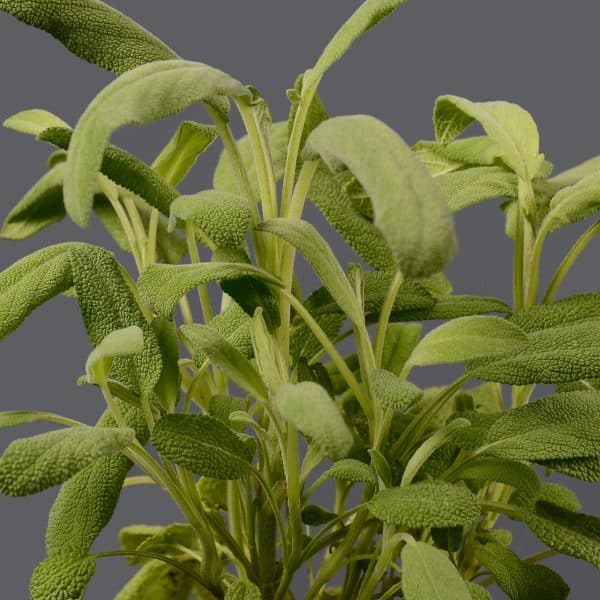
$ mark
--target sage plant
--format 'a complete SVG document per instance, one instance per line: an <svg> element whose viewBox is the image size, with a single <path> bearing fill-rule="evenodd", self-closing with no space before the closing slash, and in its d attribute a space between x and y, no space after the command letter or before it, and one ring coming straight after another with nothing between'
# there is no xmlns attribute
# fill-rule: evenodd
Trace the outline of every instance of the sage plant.
<svg viewBox="0 0 600 600"><path fill-rule="evenodd" d="M0 9L53 35L73 53L119 76L94 98L74 128L44 109L26 110L7 119L4 125L54 146L47 171L7 215L1 232L5 238L25 239L66 216L85 229L94 213L122 251L132 253L137 273L128 273L109 250L75 241L42 248L0 273L0 336L6 337L37 307L59 293L76 299L92 346L79 384L94 386L107 409L95 425L53 413L16 410L0 413L2 428L46 420L54 429L10 443L0 460L0 491L17 497L61 485L47 523L46 558L33 572L30 589L32 600L81 599L99 559L124 555L139 569L117 595L117 600L289 600L300 585L306 599L459 600L491 598L486 587L495 582L512 599L564 600L570 591L560 574L539 563L559 552L600 565L600 519L583 513L572 490L546 479L553 471L593 483L600 479L600 294L588 293L555 300L565 275L600 227L597 221L572 245L545 290L540 289L539 270L545 242L560 229L600 212L600 162L596 158L555 176L540 149L537 127L527 110L506 101L477 102L450 95L438 97L433 113L435 139L410 147L389 126L367 115L330 117L318 94L319 81L358 38L401 4L401 0L366 0L344 23L313 66L298 77L289 92L289 121L273 123L267 102L258 90L211 66L185 60L125 16L97 0L0 0ZM442 271L457 251L452 213L499 196L514 249L513 297L510 305L499 299L455 294ZM115 551L94 551L93 544L128 486L158 485L180 509L183 521L164 526L135 524L122 529ZM203 105L211 124L184 121L150 166L109 142L117 129L174 115L193 105ZM176 188L208 147L218 141L224 145L211 188L182 196ZM305 202L312 201L363 262L342 266L319 231L302 217ZM497 526L500 515L524 523L549 549L524 558L511 549L511 532ZM445 386L421 389L409 380L414 369L449 363L462 363L465 372ZM317 274L322 286L304 297L293 271L298 252ZM237 111L248 134L235 140L229 122ZM536 383L555 386L551 395L533 400ZM468 137L471 123L480 124L484 134ZM422 321L443 321L423 334ZM331 497L319 488L332 479ZM128 475L134 464L144 475Z"/></svg>

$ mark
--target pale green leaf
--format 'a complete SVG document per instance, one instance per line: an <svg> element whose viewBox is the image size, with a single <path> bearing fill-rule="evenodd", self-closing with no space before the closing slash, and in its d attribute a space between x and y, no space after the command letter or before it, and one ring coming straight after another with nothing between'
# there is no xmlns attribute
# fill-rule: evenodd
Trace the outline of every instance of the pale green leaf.
<svg viewBox="0 0 600 600"><path fill-rule="evenodd" d="M482 356L491 356L517 350L527 345L528 338L520 328L509 321L498 317L482 316L470 316L454 319L439 326L424 336L414 350L409 359L411 365L423 366L444 363L450 363L467 361Z"/></svg>
<svg viewBox="0 0 600 600"><path fill-rule="evenodd" d="M411 484L407 486L388 488L377 493L368 503L369 510L375 517L387 522L409 529L425 527L449 527L470 524L478 518L480 511L478 500L470 491L463 487L442 481L428 481Z"/></svg>
<svg viewBox="0 0 600 600"><path fill-rule="evenodd" d="M114 356L128 356L139 354L143 349L143 331L136 325L125 328L115 330L107 335L92 351L89 355L86 364L86 371L89 383L99 383L106 378L110 370L110 365Z"/></svg>
<svg viewBox="0 0 600 600"><path fill-rule="evenodd" d="M597 213L600 209L600 171L596 174L587 176L573 185L562 189L550 200L550 210L541 226L547 231L554 231L572 223L581 221Z"/></svg>
<svg viewBox="0 0 600 600"><path fill-rule="evenodd" d="M193 584L193 579L174 566L158 560L152 560L142 566L139 570L117 594L113 600L188 600ZM188 561L183 564L193 567L193 561Z"/></svg>
<svg viewBox="0 0 600 600"><path fill-rule="evenodd" d="M558 189L576 184L581 180L591 175L598 174L600 173L600 155L587 160L580 164L570 168L556 175L549 180L551 184L555 185Z"/></svg>
<svg viewBox="0 0 600 600"><path fill-rule="evenodd" d="M177 220L190 221L200 233L199 239L202 243L206 236L214 246L227 247L238 247L243 245L250 225L250 210L246 200L238 196L225 192L214 190L206 190L193 195L181 196L171 204L169 228L174 229Z"/></svg>
<svg viewBox="0 0 600 600"><path fill-rule="evenodd" d="M225 600L261 600L261 594L259 589L253 583L246 581L238 581L234 581L225 594Z"/></svg>
<svg viewBox="0 0 600 600"><path fill-rule="evenodd" d="M471 596L466 583L451 562L447 553L424 542L417 541L407 543L402 550L401 555L403 570L402 587L405 600L470 600Z"/></svg>
<svg viewBox="0 0 600 600"><path fill-rule="evenodd" d="M107 457L117 453L133 441L136 433L131 429L107 428L81 426L46 433L31 437L16 440L9 445L0 459L0 492L12 496L22 496L36 493L65 481L100 458Z"/></svg>
<svg viewBox="0 0 600 600"><path fill-rule="evenodd" d="M395 310L390 317L394 320L404 321L415 320L428 320L455 319L463 317L493 313L510 314L512 309L503 301L495 298L478 296L464 295L448 295L435 298L432 306L421 308L417 307L413 308L407 308L400 310Z"/></svg>
<svg viewBox="0 0 600 600"><path fill-rule="evenodd" d="M146 30L120 12L97 0L71 0L67 5L61 0L0 0L0 10L10 13L20 21L46 31L62 43L69 50L84 60L116 73L122 73L139 65L153 61L161 61L177 58L176 54L162 42Z"/></svg>
<svg viewBox="0 0 600 600"><path fill-rule="evenodd" d="M199 479L196 487L201 501L210 509L227 509L227 481L204 476Z"/></svg>
<svg viewBox="0 0 600 600"><path fill-rule="evenodd" d="M173 414L165 416L156 423L152 433L152 443L159 452L175 463L198 474L220 479L237 479L250 472L252 456L246 445L238 435L217 419L207 415Z"/></svg>
<svg viewBox="0 0 600 600"><path fill-rule="evenodd" d="M471 600L492 600L492 596L490 594L485 588L481 586L471 582L467 582L467 587L469 592L471 596Z"/></svg>
<svg viewBox="0 0 600 600"><path fill-rule="evenodd" d="M257 309L253 319L252 336L252 341L256 366L267 389L273 394L281 385L289 380L287 365L280 349L277 339L269 331L262 313L262 309Z"/></svg>
<svg viewBox="0 0 600 600"><path fill-rule="evenodd" d="M244 355L215 328L205 325L193 324L184 330L194 346L203 351L211 362L215 366L249 393L259 398L266 398L266 392L264 384L256 370Z"/></svg>
<svg viewBox="0 0 600 600"><path fill-rule="evenodd" d="M121 76L107 87L94 99L78 122L71 141L64 187L64 199L67 212L77 224L83 227L87 226L92 205L95 178L101 167L105 150L112 134L125 125L148 123L178 113L192 104L210 100L224 95L247 96L248 92L242 84L221 71L200 63L177 60L170 60L141 66Z"/></svg>
<svg viewBox="0 0 600 600"><path fill-rule="evenodd" d="M477 545L475 551L475 558L485 566L495 578L498 585L513 600L530 600L534 598L553 600L565 600L569 593L569 587L557 573L542 565L530 565L521 561L513 551L502 545L491 542L484 545Z"/></svg>
<svg viewBox="0 0 600 600"><path fill-rule="evenodd" d="M254 277L274 285L280 285L280 281L265 271L250 264L212 262L208 263L181 265L149 265L139 278L138 284L142 298L158 313L165 317L171 316L179 299L187 292L199 285L214 281L237 279L245 276Z"/></svg>
<svg viewBox="0 0 600 600"><path fill-rule="evenodd" d="M165 526L159 525L133 524L125 527L120 530L118 535L121 548L125 550L136 550L143 541L164 531ZM132 562L136 562L141 558L139 557L127 557Z"/></svg>
<svg viewBox="0 0 600 600"><path fill-rule="evenodd" d="M324 474L337 480L355 483L364 482L376 486L377 484L377 475L373 467L370 465L355 459L347 458L335 462Z"/></svg>
<svg viewBox="0 0 600 600"><path fill-rule="evenodd" d="M217 132L214 126L201 124L191 121L185 121L180 124L172 138L153 162L152 167L161 177L170 184L176 186L183 180L195 163L197 159L217 138Z"/></svg>
<svg viewBox="0 0 600 600"><path fill-rule="evenodd" d="M3 122L3 126L9 129L22 133L30 135L37 136L45 130L54 127L69 128L68 124L64 122L61 118L48 111L41 109L30 109L15 114L8 118Z"/></svg>
<svg viewBox="0 0 600 600"><path fill-rule="evenodd" d="M407 324L401 323L390 323L387 328L384 343L382 359L382 367L398 376L400 374L407 360L417 344L421 334L422 328L422 324L411 323Z"/></svg>
<svg viewBox="0 0 600 600"><path fill-rule="evenodd" d="M448 95L437 98L434 110L434 121L436 137L442 143L450 142L463 132L473 121L478 121L490 138L498 146L500 158L523 180L530 181L536 174L543 160L543 156L539 152L539 135L536 124L530 114L518 105L504 101L486 102L475 102L456 96Z"/></svg>
<svg viewBox="0 0 600 600"><path fill-rule="evenodd" d="M275 234L291 244L299 251L315 271L337 304L353 322L360 323L364 318L351 285L328 243L322 237L313 225L305 221L282 218L277 218L258 225L257 230Z"/></svg>
<svg viewBox="0 0 600 600"><path fill-rule="evenodd" d="M384 408L399 411L405 410L422 398L423 392L420 388L408 381L399 377L392 372L382 369L378 369L371 372L369 382L371 393L374 399Z"/></svg>
<svg viewBox="0 0 600 600"><path fill-rule="evenodd" d="M232 413L239 412L245 412L248 410L249 402L248 400L232 396L220 395L211 396L208 407L208 411L210 415L218 419L232 428L237 430L237 429L229 418ZM244 429L244 427L240 427L240 431Z"/></svg>
<svg viewBox="0 0 600 600"><path fill-rule="evenodd" d="M183 523L171 523L160 530L140 541L136 549L140 551L167 554L180 553L180 549L176 546L181 545L190 548L196 548L198 541L197 535L191 525Z"/></svg>
<svg viewBox="0 0 600 600"><path fill-rule="evenodd" d="M344 55L355 41L384 18L395 10L395 9L406 0L365 0L336 33L327 45L312 69L304 75L304 87L315 87L328 69Z"/></svg>
<svg viewBox="0 0 600 600"><path fill-rule="evenodd" d="M329 456L335 460L343 458L349 453L353 445L353 437L338 408L324 388L314 382L303 382L295 384L286 384L278 388L275 397L275 402L283 417L314 442Z"/></svg>
<svg viewBox="0 0 600 600"><path fill-rule="evenodd" d="M41 562L35 569L30 582L30 588L31 600L82 600L89 581L94 575L96 567L94 559L88 557L69 553L61 553L50 557Z"/></svg>
<svg viewBox="0 0 600 600"><path fill-rule="evenodd" d="M405 143L391 128L375 118L363 115L331 118L320 124L311 134L307 140L303 153L305 159L320 157L333 171L345 166L358 179L371 201L374 212L374 224L381 232L389 246L397 266L407 278L423 277L440 271L456 252L456 243L451 215L444 197L434 180Z"/></svg>
<svg viewBox="0 0 600 600"><path fill-rule="evenodd" d="M14 411L6 411L0 412L0 428L11 427L23 424L27 424L39 421L44 421L56 423L64 425L75 425L77 422L57 414L48 412L23 410L18 410Z"/></svg>
<svg viewBox="0 0 600 600"><path fill-rule="evenodd" d="M164 410L168 413L173 412L179 398L181 378L178 362L179 358L179 346L176 327L174 323L167 319L157 318L152 321L152 326L158 341L161 353L162 363L162 370L160 378L156 384L154 391L157 399Z"/></svg>
<svg viewBox="0 0 600 600"><path fill-rule="evenodd" d="M422 140L413 145L412 149L416 156L424 165L432 176L437 177L444 174L453 172L463 167L463 162L450 159L446 154L444 145L434 141L430 141Z"/></svg>

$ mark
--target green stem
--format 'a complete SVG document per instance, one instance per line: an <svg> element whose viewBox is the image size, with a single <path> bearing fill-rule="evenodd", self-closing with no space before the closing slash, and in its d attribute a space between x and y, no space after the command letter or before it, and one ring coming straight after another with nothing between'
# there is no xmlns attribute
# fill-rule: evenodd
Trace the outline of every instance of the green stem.
<svg viewBox="0 0 600 600"><path fill-rule="evenodd" d="M559 266L553 277L545 294L543 299L543 303L547 303L552 302L557 292L569 271L580 255L587 246L600 232L600 220L593 224L582 234L571 248Z"/></svg>
<svg viewBox="0 0 600 600"><path fill-rule="evenodd" d="M396 271L388 289L380 312L375 340L374 349L376 366L381 367L385 338L386 333L389 321L394 305L395 300L399 290L404 280L402 273L400 271Z"/></svg>

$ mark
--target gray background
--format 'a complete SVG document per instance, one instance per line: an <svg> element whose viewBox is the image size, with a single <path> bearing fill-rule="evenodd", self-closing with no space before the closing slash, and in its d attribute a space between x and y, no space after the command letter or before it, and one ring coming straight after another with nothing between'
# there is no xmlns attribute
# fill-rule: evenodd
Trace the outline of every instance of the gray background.
<svg viewBox="0 0 600 600"><path fill-rule="evenodd" d="M504 99L518 102L532 112L541 130L542 149L559 171L600 152L598 140L598 110L600 90L597 74L599 5L588 1L559 2L507 0L501 3L484 0L413 0L361 40L328 74L320 91L331 114L370 113L388 122L409 142L432 137L431 112L436 95L453 93L477 100ZM126 1L114 0L110 3L145 25L184 57L208 63L258 87L270 101L276 120L286 118L288 103L283 91L292 85L296 75L311 65L335 30L357 5L358 1L288 0L271 1L213 0ZM93 391L75 387L76 378L82 373L89 346L74 303L59 297L36 312L0 348L2 410L23 408L51 410L91 422L102 410L102 399ZM0 118L26 108L45 107L74 124L86 105L113 76L73 57L51 38L0 13ZM456 220L461 253L447 270L457 292L492 295L511 300L511 247L503 233L503 220L495 201L459 213ZM25 499L0 498L0 528L3 540L0 579L4 598L27 598L27 581L35 564L42 558L46 516L57 491L53 489ZM3 216L45 169L48 148L24 136L4 130L0 132L2 212ZM146 487L125 490L113 521L100 537L95 548L114 549L118 528L132 522L164 523L181 517L159 490ZM0 241L0 268L44 245L70 239L84 240L111 246L109 238L95 222L85 233L66 221L24 242ZM140 129L126 129L115 140L150 161L173 131L177 120L171 120ZM589 598L600 581L596 569L581 561L560 557L546 562L561 571L572 588L571 599ZM99 600L112 597L133 571L120 559L104 559L86 597ZM566 281L562 294L596 290L598 245L596 241L582 257ZM544 256L543 284L568 246L584 228L583 224L551 238ZM187 192L210 186L210 174L218 153L213 148L182 187ZM587 512L598 512L598 486L573 482ZM525 532L516 540L516 550L525 557L542 546ZM32 434L44 428L32 426L0 433L2 448L18 435ZM419 383L439 384L449 373L418 373ZM345 262L354 258L333 234L333 245ZM184 116L201 120L207 118L196 108ZM305 270L306 290L315 283L311 275Z"/></svg>

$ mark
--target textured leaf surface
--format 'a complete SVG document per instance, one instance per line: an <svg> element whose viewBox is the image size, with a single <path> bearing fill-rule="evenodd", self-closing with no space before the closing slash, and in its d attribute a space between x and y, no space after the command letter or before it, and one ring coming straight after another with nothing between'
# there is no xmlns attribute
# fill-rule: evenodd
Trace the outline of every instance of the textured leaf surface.
<svg viewBox="0 0 600 600"><path fill-rule="evenodd" d="M324 388L313 382L303 382L295 384L286 384L279 387L275 396L276 404L285 419L291 423L301 432L310 438L329 456L335 460L343 458L349 453L353 445L353 437L336 405Z"/></svg>
<svg viewBox="0 0 600 600"><path fill-rule="evenodd" d="M345 481L355 483L364 482L376 486L377 484L377 474L372 466L358 460L347 458L335 462L324 474L340 481Z"/></svg>
<svg viewBox="0 0 600 600"><path fill-rule="evenodd" d="M472 123L478 121L499 149L502 160L524 180L529 181L534 177L543 159L539 152L539 134L534 121L530 114L518 105L504 101L484 102L475 102L456 96L448 95L437 98L434 110L434 121L436 138L443 143L451 142Z"/></svg>
<svg viewBox="0 0 600 600"><path fill-rule="evenodd" d="M495 578L498 585L512 600L529 600L533 598L542 598L550 600L565 600L569 593L569 587L557 573L542 565L530 565L522 562L514 552L505 546L491 542L487 544L476 546L475 556L491 573Z"/></svg>
<svg viewBox="0 0 600 600"><path fill-rule="evenodd" d="M188 600L193 584L193 580L179 569L173 566L157 560L153 560L144 565L140 569L126 585L119 591L113 600Z"/></svg>
<svg viewBox="0 0 600 600"><path fill-rule="evenodd" d="M596 156L587 160L580 164L561 172L550 179L550 182L558 188L575 185L584 178L600 172L600 157Z"/></svg>
<svg viewBox="0 0 600 600"><path fill-rule="evenodd" d="M405 364L417 343L420 337L423 325L417 324L390 323L386 330L382 359L382 367L396 375L400 374Z"/></svg>
<svg viewBox="0 0 600 600"><path fill-rule="evenodd" d="M421 366L444 363L463 362L482 356L488 356L517 350L527 344L528 339L524 332L516 325L505 319L487 316L471 316L454 319L441 325L425 335L413 351L409 360L411 364Z"/></svg>
<svg viewBox="0 0 600 600"><path fill-rule="evenodd" d="M374 224L382 233L390 248L397 266L406 278L423 277L439 271L456 253L456 243L451 215L444 197L436 183L402 139L384 123L372 117L359 115L333 118L322 123L312 132L307 140L303 153L304 158L321 157L332 170L346 167L357 178L370 198L374 212Z"/></svg>
<svg viewBox="0 0 600 600"><path fill-rule="evenodd" d="M370 376L370 387L372 395L379 404L385 408L399 411L404 410L422 398L423 392L420 388L408 381L402 379L396 375L383 369L373 370Z"/></svg>
<svg viewBox="0 0 600 600"><path fill-rule="evenodd" d="M577 513L581 508L581 504L575 492L569 488L557 483L543 483L539 497L540 501L546 502Z"/></svg>
<svg viewBox="0 0 600 600"><path fill-rule="evenodd" d="M228 589L225 595L225 600L261 600L260 590L253 584L251 582L235 581Z"/></svg>
<svg viewBox="0 0 600 600"><path fill-rule="evenodd" d="M225 192L214 190L206 190L193 195L181 196L171 204L170 213L170 227L173 228L177 220L190 221L217 246L226 247L238 247L243 245L250 223L250 211L246 200L238 196Z"/></svg>
<svg viewBox="0 0 600 600"><path fill-rule="evenodd" d="M66 419L60 415L48 412L21 410L15 411L6 411L0 412L0 428L11 427L18 425L32 423L38 421L45 421L65 424Z"/></svg>
<svg viewBox="0 0 600 600"><path fill-rule="evenodd" d="M247 276L254 277L275 285L280 285L279 281L268 273L250 264L221 262L206 263L183 265L149 265L143 272L138 281L141 296L156 312L167 318L171 316L179 299L187 292L199 285L214 281L229 280Z"/></svg>
<svg viewBox="0 0 600 600"><path fill-rule="evenodd" d="M200 124L192 121L185 121L179 125L173 137L160 153L152 164L152 168L167 182L175 186L181 182L194 165L197 159L217 138L217 132L214 126Z"/></svg>
<svg viewBox="0 0 600 600"><path fill-rule="evenodd" d="M143 333L139 326L133 326L116 330L108 334L93 350L90 354L86 363L86 370L88 381L93 382L94 376L93 374L102 363L106 363L116 356L128 356L140 353L143 349ZM108 372L104 371L100 376L106 376Z"/></svg>
<svg viewBox="0 0 600 600"><path fill-rule="evenodd" d="M77 224L83 227L87 226L93 201L93 191L96 175L100 170L105 150L112 134L125 125L142 124L176 114L190 105L224 95L245 96L249 94L242 84L220 71L203 64L185 61L171 60L141 66L123 75L104 89L93 101L78 122L71 141L64 187L64 201L67 212Z"/></svg>
<svg viewBox="0 0 600 600"><path fill-rule="evenodd" d="M585 177L574 185L562 189L550 200L550 210L542 226L550 231L554 231L569 224L581 221L597 213L600 209L600 173Z"/></svg>
<svg viewBox="0 0 600 600"><path fill-rule="evenodd" d="M450 560L447 553L428 544L419 541L404 545L401 555L403 570L402 589L406 600L467 600L471 598L466 584Z"/></svg>
<svg viewBox="0 0 600 600"><path fill-rule="evenodd" d="M3 126L9 129L22 133L36 136L47 129L56 127L61 128L69 128L69 125L59 117L48 111L41 109L30 109L14 114L3 122Z"/></svg>
<svg viewBox="0 0 600 600"><path fill-rule="evenodd" d="M471 362L467 366L470 372L475 376L485 380L520 385L532 383L564 383L586 379L593 379L600 376L600 346L598 342L600 331L600 308L599 295L594 293L575 296L552 303L538 306L512 315L509 319L512 323L522 328L528 335L529 343L521 349L492 358L485 358Z"/></svg>
<svg viewBox="0 0 600 600"><path fill-rule="evenodd" d="M543 460L538 461L541 465L574 478L589 482L596 482L600 481L600 455L591 457L580 457L572 459L559 459L543 461Z"/></svg>
<svg viewBox="0 0 600 600"><path fill-rule="evenodd" d="M31 600L79 600L83 598L88 584L95 572L96 565L93 559L69 554L61 554L44 560L37 566L31 578L30 587Z"/></svg>
<svg viewBox="0 0 600 600"><path fill-rule="evenodd" d="M158 421L152 433L152 441L157 450L175 463L201 475L221 479L237 479L249 472L252 457L243 441L230 429L220 421L207 415L172 414L164 417Z"/></svg>
<svg viewBox="0 0 600 600"><path fill-rule="evenodd" d="M0 9L11 14L22 22L44 30L64 44L66 48L84 60L116 73L122 73L139 65L153 61L162 61L177 58L176 54L162 42L139 25L118 11L97 0L71 0L67 5L61 0L0 0Z"/></svg>
<svg viewBox="0 0 600 600"><path fill-rule="evenodd" d="M177 404L179 398L181 378L178 362L179 358L179 345L176 326L172 321L165 319L157 318L152 323L152 327L156 335L160 347L162 363L162 368L161 375L155 387L155 394L161 406L168 412L172 412Z"/></svg>
<svg viewBox="0 0 600 600"><path fill-rule="evenodd" d="M359 324L363 319L363 315L359 307L353 290L343 270L336 259L330 246L317 231L313 225L305 221L282 218L277 218L270 221L262 223L256 228L260 231L272 233L292 244L303 256L315 271L335 301L351 320Z"/></svg>
<svg viewBox="0 0 600 600"><path fill-rule="evenodd" d="M83 426L50 432L27 438L16 440L9 445L0 459L0 492L12 496L22 496L36 493L65 481L98 459L115 454L132 442L136 433L130 429L89 427Z"/></svg>
<svg viewBox="0 0 600 600"><path fill-rule="evenodd" d="M368 503L369 509L374 516L386 522L392 523L409 529L421 527L449 527L468 524L473 522L479 517L479 504L475 496L465 488L441 481L417 482L408 486L388 488L377 493Z"/></svg>

